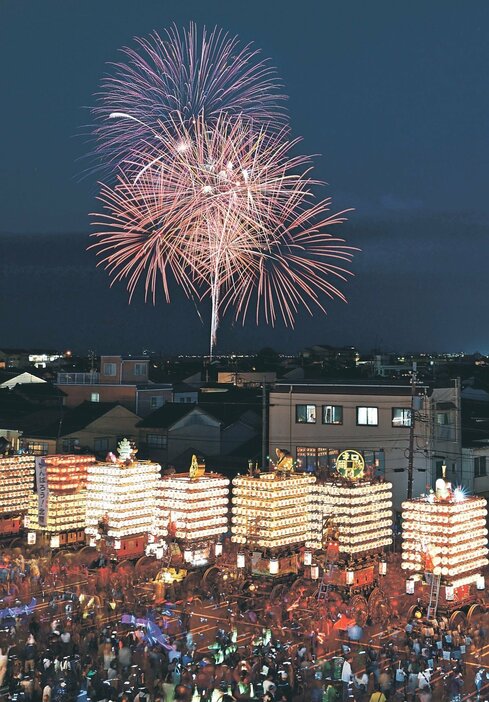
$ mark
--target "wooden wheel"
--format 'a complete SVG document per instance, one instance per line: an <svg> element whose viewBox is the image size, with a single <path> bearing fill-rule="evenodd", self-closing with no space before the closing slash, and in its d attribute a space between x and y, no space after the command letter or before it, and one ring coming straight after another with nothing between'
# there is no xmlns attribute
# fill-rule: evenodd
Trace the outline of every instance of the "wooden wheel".
<svg viewBox="0 0 489 702"><path fill-rule="evenodd" d="M359 626L363 628L366 624L368 617L368 606L366 598L363 596L358 594L353 596L350 600L349 607L351 612L351 616L355 618L356 622Z"/></svg>
<svg viewBox="0 0 489 702"><path fill-rule="evenodd" d="M377 623L385 623L389 617L390 609L387 599L383 591L379 588L374 588L368 599L368 612L371 619Z"/></svg>
<svg viewBox="0 0 489 702"><path fill-rule="evenodd" d="M274 586L270 594L269 600L273 604L281 601L283 597L290 589L288 585L281 583L283 584L278 584Z"/></svg>
<svg viewBox="0 0 489 702"><path fill-rule="evenodd" d="M485 608L479 603L473 603L475 604L471 605L468 611L467 616L468 621L471 622L485 612Z"/></svg>
<svg viewBox="0 0 489 702"><path fill-rule="evenodd" d="M460 610L455 610L451 615L449 621L449 627L456 627L459 625L464 626L466 622L466 616L464 612Z"/></svg>
<svg viewBox="0 0 489 702"><path fill-rule="evenodd" d="M213 565L206 570L203 575L202 580L202 584L204 587L215 583L219 578L223 570L217 566Z"/></svg>

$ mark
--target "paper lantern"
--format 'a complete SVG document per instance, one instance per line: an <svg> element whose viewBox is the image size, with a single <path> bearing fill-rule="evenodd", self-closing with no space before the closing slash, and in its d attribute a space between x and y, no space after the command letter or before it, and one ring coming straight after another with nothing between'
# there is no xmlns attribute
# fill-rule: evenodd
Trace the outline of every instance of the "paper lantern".
<svg viewBox="0 0 489 702"><path fill-rule="evenodd" d="M269 573L272 575L277 575L279 572L279 562L277 558L271 558L269 562Z"/></svg>

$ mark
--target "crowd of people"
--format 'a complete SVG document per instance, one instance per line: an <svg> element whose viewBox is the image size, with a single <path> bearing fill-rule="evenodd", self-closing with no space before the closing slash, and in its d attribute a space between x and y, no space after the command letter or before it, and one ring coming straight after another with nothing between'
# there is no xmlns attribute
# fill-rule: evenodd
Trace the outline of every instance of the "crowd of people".
<svg viewBox="0 0 489 702"><path fill-rule="evenodd" d="M215 629L206 644L197 632L204 618L197 613L200 605L190 601L156 603L138 596L134 583L121 583L121 573L115 577L98 567L95 580L70 583L58 565L45 569L44 575L32 575L21 558L6 567L8 574L1 583L5 609L0 612L0 689L11 702L228 702L235 700L261 700L265 702L424 702L435 701L458 702L463 699L485 700L489 682L483 663L486 629L483 619L466 624L463 620L456 626L443 617L427 622L421 617L405 622L398 618L386 633L368 625L354 636L332 629L325 641L324 626L301 625L301 607L291 607L291 600L284 597L283 607L259 596L230 605L210 592L202 593L205 607L215 607ZM37 606L14 615L11 605L15 604L10 584L21 584L26 579L40 579ZM58 587L48 594L45 579L52 576Z"/></svg>

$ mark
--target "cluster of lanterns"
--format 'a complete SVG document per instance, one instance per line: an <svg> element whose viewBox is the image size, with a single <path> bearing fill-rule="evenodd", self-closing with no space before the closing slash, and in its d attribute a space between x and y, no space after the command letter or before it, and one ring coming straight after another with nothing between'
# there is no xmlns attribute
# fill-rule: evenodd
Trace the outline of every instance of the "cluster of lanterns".
<svg viewBox="0 0 489 702"><path fill-rule="evenodd" d="M313 494L311 488L316 483L316 478L308 475L296 475L278 479L275 473L263 473L259 477L247 476L238 476L233 481L232 514L232 542L239 544L249 544L271 549L303 543L311 539L311 520L310 515L313 508ZM238 554L238 568L241 561Z"/></svg>
<svg viewBox="0 0 489 702"><path fill-rule="evenodd" d="M35 457L31 456L12 456L8 457L0 458L0 514L10 514L25 513L33 488L35 464Z"/></svg>
<svg viewBox="0 0 489 702"><path fill-rule="evenodd" d="M449 484L440 479L437 483L437 492L403 503L403 546L401 567L411 575L406 586L406 592L414 591L414 580L412 576L426 572L432 573L445 584L445 595L447 600L453 599L453 588L476 583L479 589L482 581L480 571L488 565L488 557L486 516L487 518L486 500L478 497L461 497L461 494L451 490Z"/></svg>
<svg viewBox="0 0 489 702"><path fill-rule="evenodd" d="M88 467L96 462L94 457L87 455L56 455L42 457L45 468L48 494L45 524L39 525L39 517L38 494L34 493L30 494L27 523L30 529L36 531L41 529L53 535L51 543L52 547L59 547L59 539L55 538L60 532L78 530L84 530L86 523L86 515L87 495L86 484Z"/></svg>
<svg viewBox="0 0 489 702"><path fill-rule="evenodd" d="M312 519L316 519L316 525L313 529L314 539L306 545L319 549L323 542L322 527L330 518L334 524L339 552L352 556L371 551L378 551L392 543L392 483L370 483L352 482L346 486L334 484L332 481L315 485L314 495L316 508L312 515Z"/></svg>
<svg viewBox="0 0 489 702"><path fill-rule="evenodd" d="M216 537L226 532L228 527L229 480L217 474L207 473L194 479L186 474L170 476L162 479L161 494L161 500L168 511L170 524L176 538L186 541Z"/></svg>

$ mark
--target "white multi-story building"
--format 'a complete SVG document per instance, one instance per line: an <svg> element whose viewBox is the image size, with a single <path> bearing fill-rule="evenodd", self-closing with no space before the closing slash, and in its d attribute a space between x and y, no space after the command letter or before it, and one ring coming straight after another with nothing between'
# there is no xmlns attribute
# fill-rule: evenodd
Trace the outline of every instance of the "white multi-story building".
<svg viewBox="0 0 489 702"><path fill-rule="evenodd" d="M411 386L406 384L358 382L354 384L304 380L297 382L277 383L270 395L269 424L269 452L272 456L276 447L288 450L297 462L297 470L327 476L334 474L337 456L345 449L354 449L362 452L367 468L373 477L382 477L393 484L393 508L399 513L402 501L407 497L408 475L408 463L411 422ZM432 389L418 384L414 399L413 472L413 498L422 493L440 477L442 464L447 464L447 477L455 483L461 482L462 474L460 412L460 390L457 383L453 387Z"/></svg>

